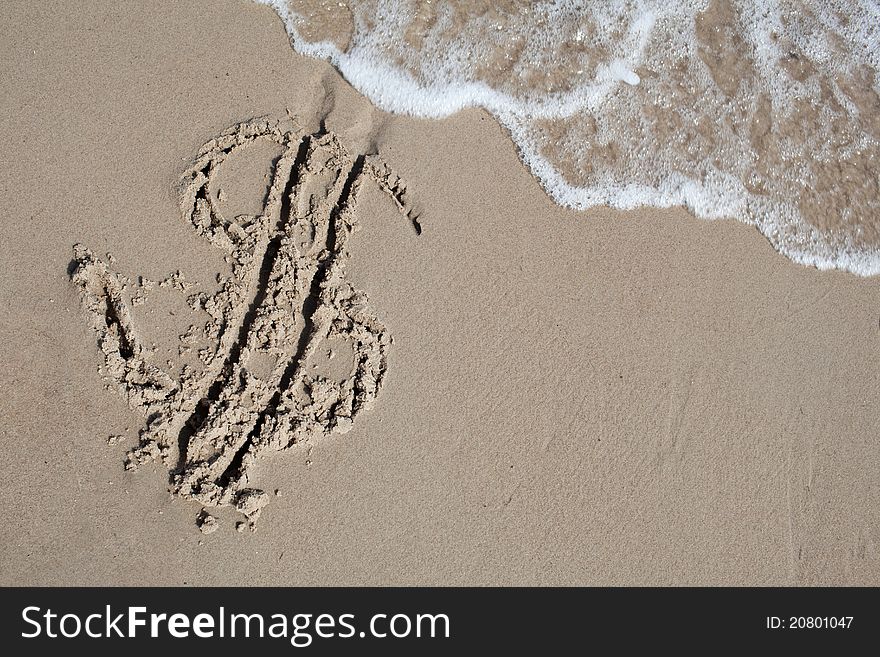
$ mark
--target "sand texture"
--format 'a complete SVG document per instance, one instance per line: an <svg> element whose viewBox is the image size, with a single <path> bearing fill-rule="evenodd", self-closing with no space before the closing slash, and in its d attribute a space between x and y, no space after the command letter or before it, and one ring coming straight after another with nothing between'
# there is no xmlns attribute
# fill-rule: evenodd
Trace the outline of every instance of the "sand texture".
<svg viewBox="0 0 880 657"><path fill-rule="evenodd" d="M365 179L387 192L405 214L405 185L376 156L351 158L333 133L302 136L261 120L236 125L205 145L181 183L182 212L201 236L225 252L231 275L216 274L217 291L187 296L189 307L208 316L201 332L192 324L179 339L178 354L182 357L199 337L212 343L198 352L201 366L183 365L179 381L149 363L123 294L128 284L80 244L75 247L76 266L71 276L91 317L105 361L101 372L149 422L140 433L140 444L126 457L129 471L160 458L173 473L173 493L213 506L232 505L246 516L252 529L268 498L267 492L245 486L261 451L279 451L306 444L333 433L348 433L361 410L371 407L385 377L391 336L369 309L367 296L347 282L348 242L358 227L357 200ZM239 150L265 140L281 149L260 214L225 217L220 207L226 195L213 178ZM340 348L347 349L347 366L332 368L329 363ZM180 273L162 283L187 291ZM146 302L140 289L130 304ZM320 351L326 366L314 361Z"/></svg>
<svg viewBox="0 0 880 657"><path fill-rule="evenodd" d="M382 113L350 87L330 65L295 54L280 19L270 8L238 0L209 3L8 3L0 30L3 252L0 286L0 447L4 469L0 492L7 515L0 558L0 585L544 584L880 584L880 411L873 401L880 383L880 279L803 267L778 254L755 228L736 221L700 221L684 210L566 210L553 203L521 162L507 132L484 111L467 110L438 121Z"/></svg>

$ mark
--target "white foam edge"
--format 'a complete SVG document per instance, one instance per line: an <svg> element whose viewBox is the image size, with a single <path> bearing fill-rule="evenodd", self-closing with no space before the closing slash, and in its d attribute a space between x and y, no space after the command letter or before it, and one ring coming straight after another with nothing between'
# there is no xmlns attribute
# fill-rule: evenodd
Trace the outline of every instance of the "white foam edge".
<svg viewBox="0 0 880 657"><path fill-rule="evenodd" d="M832 246L817 230L798 219L793 226L810 250L798 250L781 240L778 223L756 217L767 216L739 181L718 172L727 184L704 185L679 175L670 175L662 189L633 184L583 188L572 185L533 147L518 117L553 119L567 118L580 111L595 109L613 89L631 73L638 76L619 60L600 67L599 83L587 90L580 88L568 93L549 95L544 102L525 102L493 89L480 82L448 84L430 87L419 83L404 71L364 57L357 47L344 54L331 41L307 43L297 31L295 16L289 9L285 0L253 0L275 10L284 23L291 45L298 54L331 63L350 84L380 109L393 113L436 119L447 117L466 108L480 107L492 114L508 130L523 162L553 201L561 206L579 210L603 206L624 210L649 207L658 208L685 207L699 218L708 220L731 219L754 225L780 254L799 264L823 270L842 270L866 278L880 274L880 253L862 253L846 240ZM654 21L653 14L646 14L630 28L639 35L639 51L645 47Z"/></svg>
<svg viewBox="0 0 880 657"><path fill-rule="evenodd" d="M770 216L769 208L762 209L736 177L716 171L707 176L707 184L702 184L679 174L671 174L661 189L639 184L618 185L608 184L602 187L583 188L572 185L531 145L527 132L512 116L495 116L509 132L521 159L551 199L560 206L582 211L603 206L621 210L632 210L646 207L664 209L683 206L701 220L734 220L756 227L777 252L798 264L813 267L822 271L841 270L864 278L880 274L880 254L863 252L854 247L849 239L833 245L813 227L803 221L792 211L785 213L795 220L787 228L788 233L794 228L809 248L798 250L781 239L779 223L759 218Z"/></svg>

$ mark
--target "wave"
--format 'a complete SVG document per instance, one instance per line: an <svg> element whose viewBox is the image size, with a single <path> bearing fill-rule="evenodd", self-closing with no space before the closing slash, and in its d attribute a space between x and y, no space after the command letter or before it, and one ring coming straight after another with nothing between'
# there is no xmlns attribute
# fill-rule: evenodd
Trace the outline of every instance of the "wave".
<svg viewBox="0 0 880 657"><path fill-rule="evenodd" d="M581 210L602 204L618 208L685 206L702 219L733 218L755 225L779 251L796 262L868 276L880 273L880 182L877 177L880 148L880 3L870 0L711 0L527 1L449 0L444 2L368 0L322 3L299 0L256 0L273 7L283 20L296 52L331 62L354 87L383 110L423 117L444 117L467 107L483 107L508 129L524 162L556 203Z"/></svg>

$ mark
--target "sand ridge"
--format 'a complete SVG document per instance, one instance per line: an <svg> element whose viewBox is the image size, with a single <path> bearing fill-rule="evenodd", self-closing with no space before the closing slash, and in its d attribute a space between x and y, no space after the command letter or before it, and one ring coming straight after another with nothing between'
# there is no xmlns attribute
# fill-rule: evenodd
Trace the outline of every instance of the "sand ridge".
<svg viewBox="0 0 880 657"><path fill-rule="evenodd" d="M124 293L130 283L81 244L74 247L75 266L71 278L79 290L104 359L102 373L147 420L138 446L127 454L126 469L159 459L170 469L172 492L208 506L232 505L245 516L252 530L270 495L248 485L250 469L262 454L305 444L332 433L348 433L358 413L371 407L383 384L392 337L368 305L367 295L353 286L345 276L349 241L359 227L357 200L364 181L371 181L390 197L418 234L422 228L406 199L406 187L397 175L376 156L352 156L332 132L307 135L263 119L239 124L205 144L181 181L181 211L199 234L224 253L232 275L218 274L219 291L192 293L187 300L192 308L204 311L209 318L201 332L214 346L198 351L203 368L184 367L177 380L150 361L150 351L141 344ZM230 155L259 141L269 141L282 148L261 214L224 217L212 191L213 177ZM311 362L320 346L331 360L338 342L348 343L351 355L345 372L334 376ZM193 324L180 338L179 353L191 350L197 331ZM202 531L216 529L216 519L204 510L197 523ZM185 292L189 289L178 272L163 283ZM129 303L142 300L142 284Z"/></svg>

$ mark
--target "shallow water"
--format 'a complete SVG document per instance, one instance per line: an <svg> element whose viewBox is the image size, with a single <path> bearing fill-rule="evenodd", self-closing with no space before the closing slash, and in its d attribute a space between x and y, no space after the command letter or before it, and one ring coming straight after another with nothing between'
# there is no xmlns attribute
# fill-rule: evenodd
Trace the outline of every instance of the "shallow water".
<svg viewBox="0 0 880 657"><path fill-rule="evenodd" d="M877 178L880 143L880 3L870 0L683 0L676 2L649 0L528 2L520 0L385 1L309 2L301 0L257 0L272 6L284 20L294 48L302 54L331 61L351 84L384 110L426 117L443 117L469 106L484 107L509 129L523 160L557 203L578 209L607 204L616 208L686 206L701 218L731 217L757 226L778 251L800 263L867 275L880 274L880 183Z"/></svg>

